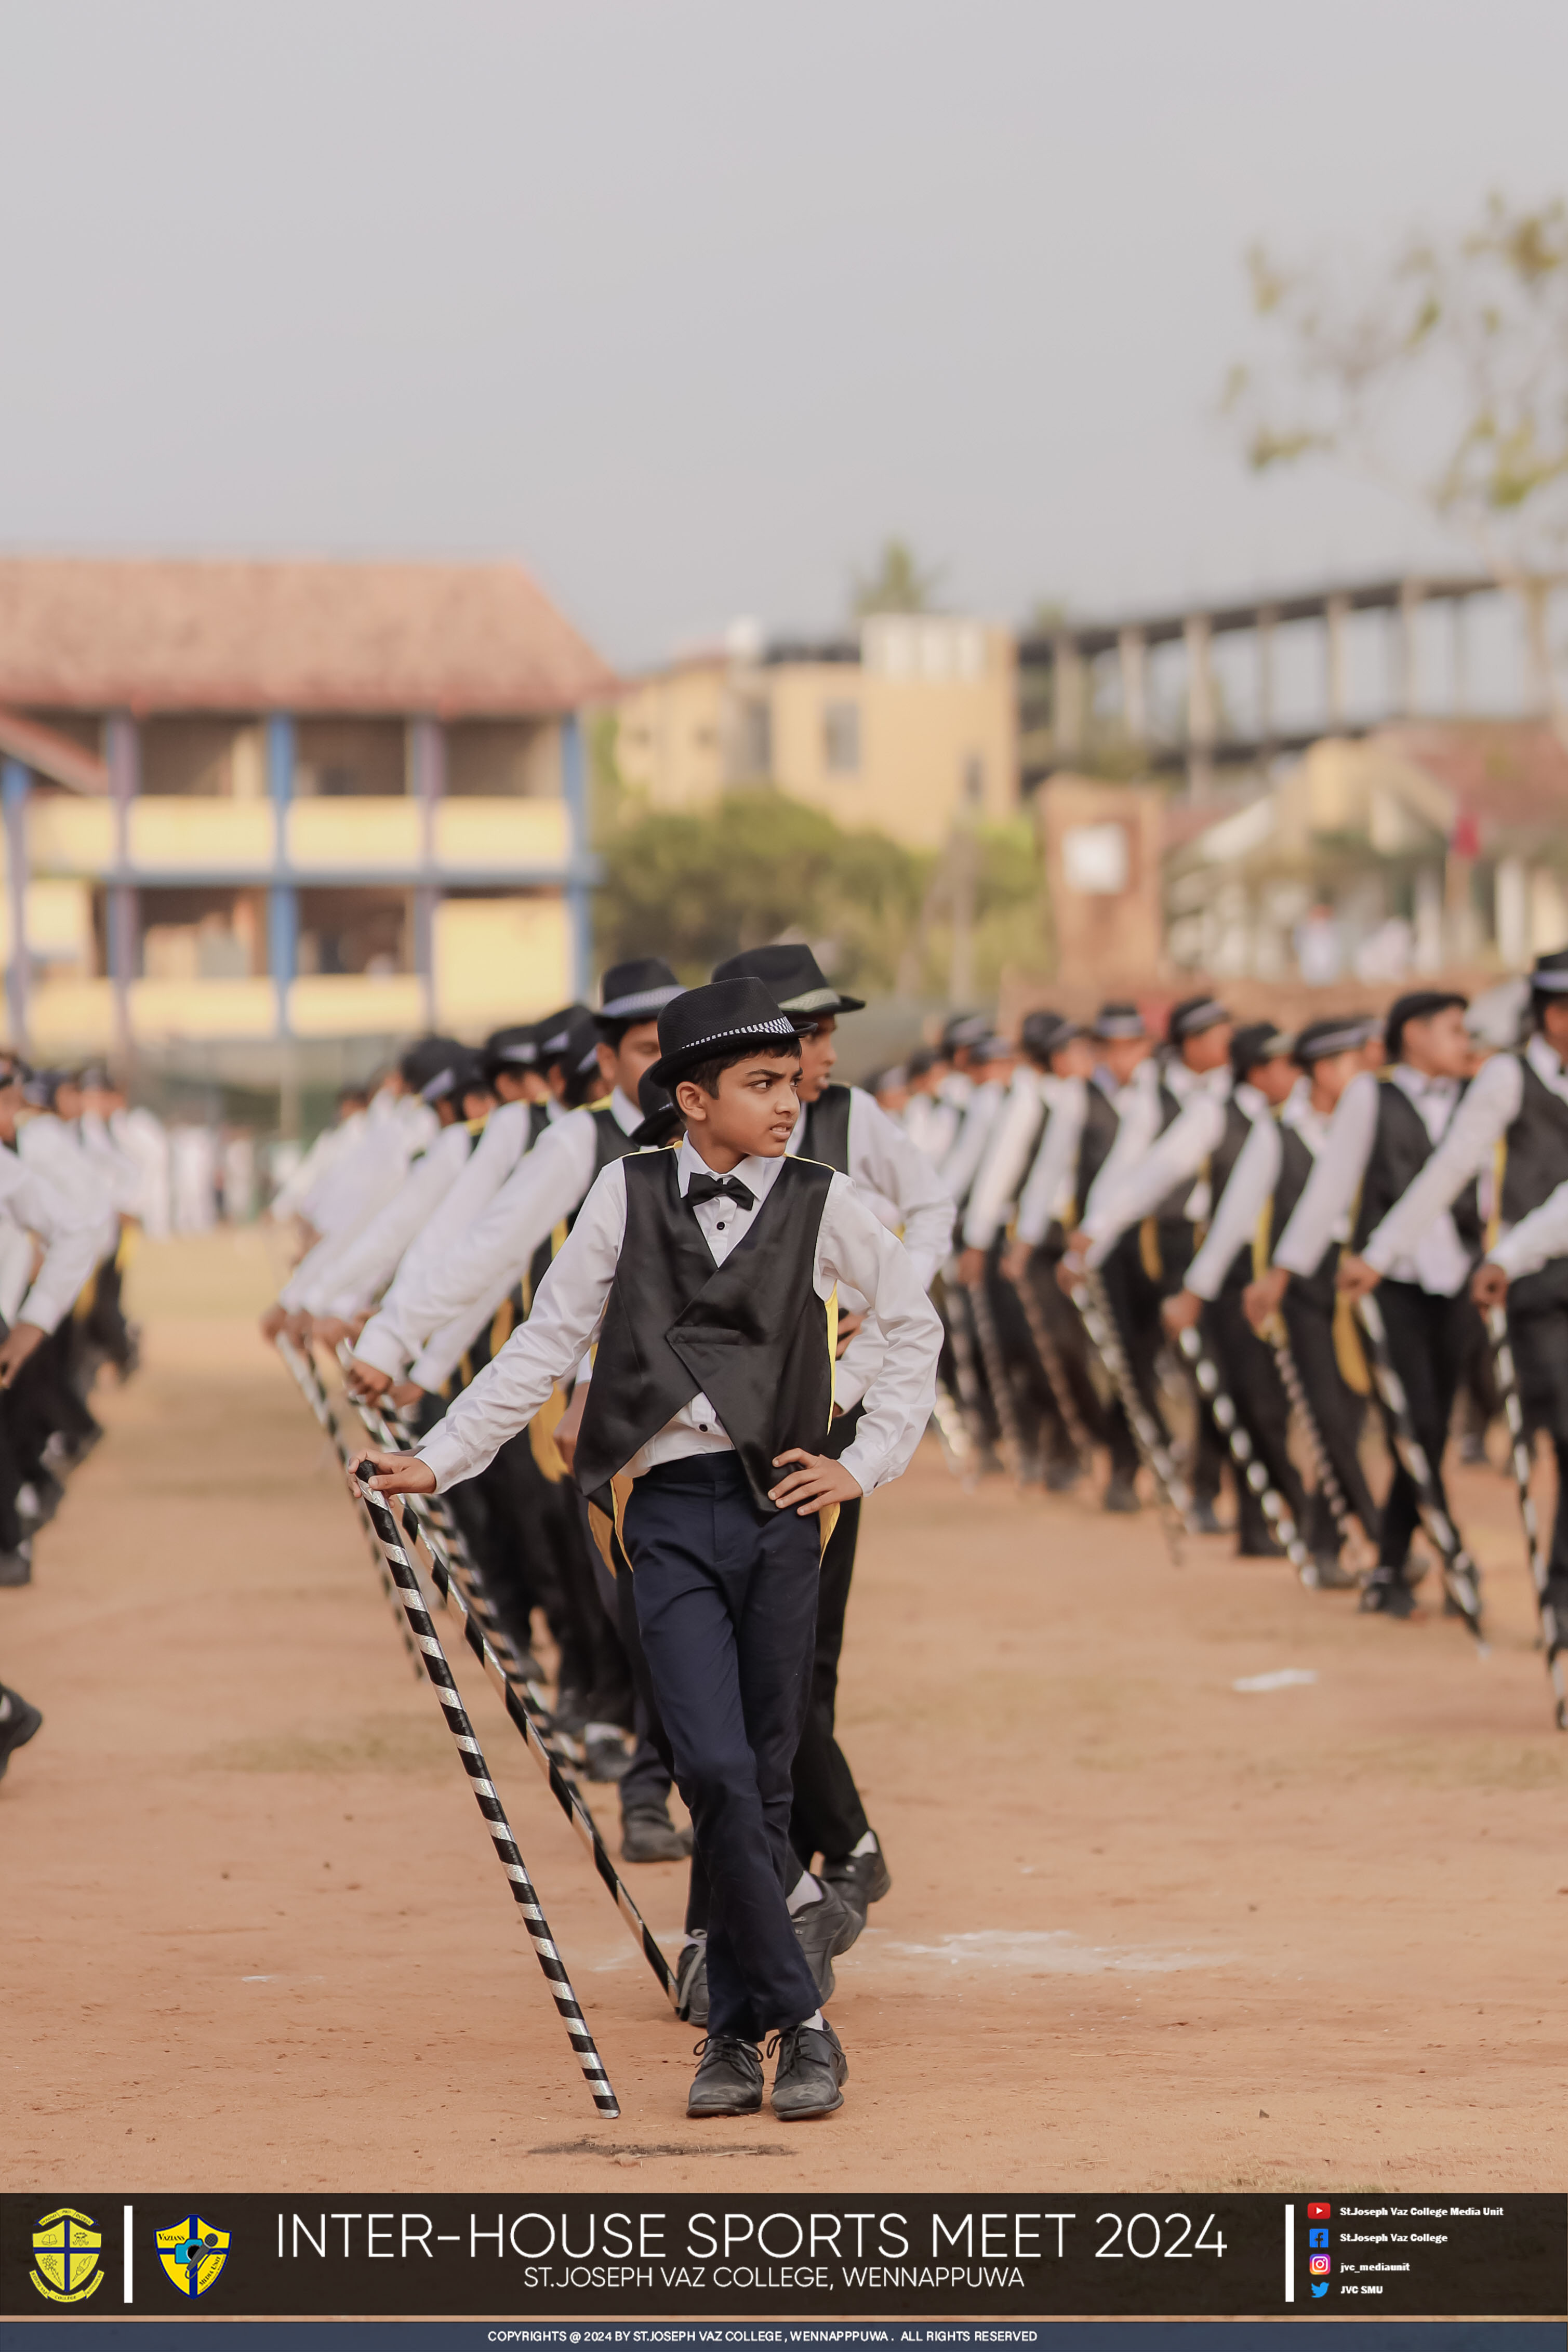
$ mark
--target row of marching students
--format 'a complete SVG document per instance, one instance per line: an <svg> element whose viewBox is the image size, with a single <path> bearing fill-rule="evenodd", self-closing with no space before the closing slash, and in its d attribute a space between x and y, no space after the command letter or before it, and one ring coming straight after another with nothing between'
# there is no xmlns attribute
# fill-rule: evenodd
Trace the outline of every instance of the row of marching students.
<svg viewBox="0 0 1568 2352"><path fill-rule="evenodd" d="M315 1169L302 1168L290 1202L315 1236L263 1326L349 1349L350 1387L397 1412L441 1459L448 1410L527 1321L541 1285L601 1174L619 1160L679 1139L683 1122L669 1089L648 1076L661 1059L660 1024L689 993L663 961L644 957L606 971L597 1010L574 1005L543 1022L497 1032L479 1053L426 1039L404 1060L383 1110L356 1111L358 1140L329 1147ZM546 1621L558 1654L554 1729L591 1778L619 1780L624 1859L653 1863L691 1853L691 1832L670 1818L674 1759L643 1651L630 1575L616 1574L616 1539L572 1478L576 1440L592 1391L594 1360L587 1350L550 1398L476 1473L441 1481L521 1668L533 1674L536 1612ZM950 1250L952 1199L925 1154L866 1091L834 1083L836 1024L862 1002L830 985L807 948L778 945L728 959L712 976L717 989L760 991L800 1055L797 1115L784 1155L847 1176L882 1231L896 1234L921 1294ZM803 1727L793 1755L785 1894L795 1937L820 1999L832 1992L834 1966L892 1884L888 1862L835 1732L837 1674L858 1535L858 1500L843 1503L822 1552ZM867 1297L837 1285L835 1412L825 1451L838 1460L857 1446L879 1344ZM693 1857L685 1937L677 1965L679 2014L706 2023L711 1887L700 1849ZM391 1166L390 1140L425 1119L441 1126L420 1154ZM700 1423L681 1442L704 1443Z"/></svg>
<svg viewBox="0 0 1568 2352"><path fill-rule="evenodd" d="M1168 1444L1158 1367L1163 1340L1195 1328L1248 1444L1310 1555L1308 1581L1360 1587L1363 1610L1401 1618L1412 1609L1411 1543L1425 1501L1451 1521L1441 1471L1457 1392L1482 1369L1489 1343L1477 1307L1505 1309L1525 1429L1555 1449L1559 1500L1542 1598L1549 1652L1562 1648L1568 1601L1568 950L1539 957L1531 976L1527 1034L1514 1051L1487 1052L1466 1029L1463 996L1429 990L1401 997L1385 1015L1321 1019L1286 1037L1268 1024L1238 1025L1211 996L1176 1004L1159 1048L1134 1005L1110 1003L1085 1030L1050 1013L1028 1015L1016 1055L979 1020L951 1024L940 1048L899 1075L891 1099L959 1196L962 1249L946 1272L953 1402L974 1381L984 1411L969 1427L981 1446L1007 1430L1051 1486L1078 1477L1087 1438L1109 1452L1108 1510L1138 1509L1139 1421ZM1406 1425L1431 1469L1426 1495L1398 1456L1385 1495L1374 1502L1360 1448L1373 1382L1353 1307L1373 1291ZM1185 1479L1188 1524L1211 1532L1227 1446L1200 1391ZM1125 1385L1093 1380L1089 1342L1071 1299L1089 1276L1110 1315ZM1237 1533L1243 1557L1281 1549L1252 1481L1238 1476ZM1320 1474L1308 1496L1288 1444L1292 1407L1310 1420ZM1353 1519L1364 1541L1363 1573L1346 1569L1344 1538ZM1472 1563L1449 1607L1479 1607Z"/></svg>
<svg viewBox="0 0 1568 2352"><path fill-rule="evenodd" d="M18 1055L0 1048L0 1587L21 1588L33 1582L35 1538L61 1506L67 1479L104 1433L89 1402L98 1373L107 1361L125 1381L137 1366L137 1339L123 1313L120 1286L126 1244L139 1208L143 1177L133 1144L127 1149L125 1100L103 1069L35 1071ZM43 1721L37 1706L0 1683L0 1773Z"/></svg>

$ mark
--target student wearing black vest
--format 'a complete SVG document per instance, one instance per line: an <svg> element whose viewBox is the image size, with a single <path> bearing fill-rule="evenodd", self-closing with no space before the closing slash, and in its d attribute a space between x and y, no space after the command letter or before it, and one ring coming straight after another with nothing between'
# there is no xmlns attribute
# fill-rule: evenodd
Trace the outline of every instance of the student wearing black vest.
<svg viewBox="0 0 1568 2352"><path fill-rule="evenodd" d="M1225 1108L1225 1128L1207 1164L1212 1208L1207 1232L1177 1291L1163 1303L1163 1320L1173 1335L1199 1321L1236 1410L1274 1489L1282 1496L1298 1526L1303 1522L1305 1497L1289 1450L1289 1404L1273 1355L1247 1321L1242 1296L1255 1274L1258 1231L1279 1181L1284 1154L1280 1128L1273 1114L1284 1105L1298 1080L1289 1039L1265 1023L1237 1029L1230 1046L1234 1086ZM1242 1558L1274 1557L1280 1552L1258 1497L1245 1479L1237 1478L1237 1553Z"/></svg>
<svg viewBox="0 0 1568 2352"><path fill-rule="evenodd" d="M773 2111L786 2120L823 2115L841 2106L845 2054L826 2020L788 1914L790 1772L808 1690L821 1535L816 1515L902 1473L931 1415L940 1326L901 1249L839 1174L784 1150L797 1117L795 1024L755 979L693 990L664 1009L656 1076L673 1087L688 1128L681 1149L621 1159L603 1172L540 1290L531 1317L415 1456L369 1455L381 1492L430 1492L468 1475L538 1408L599 1333L595 1378L576 1447L574 1475L584 1495L631 1474L620 1517L645 1652L713 1895L709 1946L710 2030L688 2103L692 2115L755 2113L763 2103L762 2036L778 2035ZM839 1461L819 1451L832 1412L835 1301L840 1283L860 1291L875 1314L882 1350L857 1439Z"/></svg>
<svg viewBox="0 0 1568 2352"><path fill-rule="evenodd" d="M1540 1204L1493 1243L1472 1281L1474 1300L1484 1309L1506 1305L1527 1428L1548 1432L1557 1458L1557 1502L1547 1566L1548 1580L1542 1625L1551 1658L1568 1646L1568 1177ZM1527 1332L1527 1370L1518 1364L1519 1336ZM1515 1307L1521 1295L1526 1303L1521 1313Z"/></svg>
<svg viewBox="0 0 1568 2352"><path fill-rule="evenodd" d="M1272 1263L1273 1252L1284 1242L1344 1089L1364 1068L1365 1042L1374 1025L1369 1016L1351 1014L1308 1024L1295 1039L1294 1058L1304 1075L1279 1113L1280 1169L1258 1244L1259 1272L1244 1290L1244 1308L1253 1328L1262 1334L1274 1314L1283 1315L1292 1354L1318 1433L1350 1508L1369 1538L1376 1540L1380 1520L1359 1454L1371 1383L1349 1300L1339 1299L1334 1286L1341 1244L1349 1235L1348 1215L1310 1276L1295 1275ZM1324 1493L1319 1490L1309 1509L1306 1539L1316 1559L1320 1587L1342 1588L1356 1580L1341 1564L1339 1530Z"/></svg>
<svg viewBox="0 0 1568 2352"><path fill-rule="evenodd" d="M1382 1079L1366 1073L1348 1085L1289 1228L1275 1253L1275 1265L1307 1276L1315 1271L1342 1217L1351 1216L1351 1247L1337 1270L1336 1290L1352 1301L1378 1286L1391 1358L1405 1388L1414 1430L1426 1454L1439 1496L1453 1402L1476 1311L1468 1295L1468 1279L1480 1250L1480 1221L1473 1177L1384 1270L1362 1255L1415 1182L1448 1129L1463 1094L1472 1048L1463 1020L1467 999L1450 992L1425 991L1399 998L1387 1015L1384 1047L1390 1068ZM1363 1590L1361 1607L1375 1613L1407 1617L1415 1604L1405 1571L1418 1513L1415 1486L1397 1465L1382 1511L1379 1563Z"/></svg>
<svg viewBox="0 0 1568 2352"><path fill-rule="evenodd" d="M715 967L715 982L748 977L762 981L785 1013L814 1025L801 1039L800 1118L785 1147L792 1157L818 1161L849 1178L875 1216L900 1235L918 1283L928 1288L949 1247L954 1209L941 1179L897 1123L862 1089L833 1082L837 1020L863 1008L863 1001L832 986L807 946L774 945L743 952ZM858 1531L859 1499L842 1506L822 1558L810 1699L795 1766L790 1838L805 1871L822 1855L819 1876L848 1907L852 1930L835 1945L842 1951L864 1926L868 1906L891 1890L890 1874L835 1732L837 1685ZM840 1457L855 1441L863 1409L862 1387L875 1360L869 1334L840 1370L836 1390L837 1411L824 1450ZM847 1349L864 1315L865 1302L840 1299L840 1349Z"/></svg>

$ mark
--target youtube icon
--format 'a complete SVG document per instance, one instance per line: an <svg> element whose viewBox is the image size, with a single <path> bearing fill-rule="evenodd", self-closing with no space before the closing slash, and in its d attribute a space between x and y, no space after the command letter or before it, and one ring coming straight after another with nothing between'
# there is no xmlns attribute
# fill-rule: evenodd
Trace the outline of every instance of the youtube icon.
<svg viewBox="0 0 1568 2352"><path fill-rule="evenodd" d="M1325 2201L1313 2201L1308 2203L1307 2213L1309 2221L1321 2221L1330 2219L1331 2211L1331 2204Z"/></svg>

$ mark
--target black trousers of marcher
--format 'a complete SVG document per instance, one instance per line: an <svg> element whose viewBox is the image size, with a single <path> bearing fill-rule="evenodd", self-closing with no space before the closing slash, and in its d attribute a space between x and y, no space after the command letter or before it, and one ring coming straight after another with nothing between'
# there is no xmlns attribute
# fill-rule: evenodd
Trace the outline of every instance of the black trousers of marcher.
<svg viewBox="0 0 1568 2352"><path fill-rule="evenodd" d="M1554 1446L1557 1468L1557 1504L1548 1564L1554 1588L1568 1579L1568 1301L1548 1296L1546 1284L1530 1279L1514 1286L1508 1304L1509 1329L1526 1432L1545 1431Z"/></svg>
<svg viewBox="0 0 1568 2352"><path fill-rule="evenodd" d="M1404 1388L1412 1428L1426 1454L1440 1507L1452 1519L1443 1483L1442 1466L1457 1391L1478 1314L1465 1289L1452 1298L1431 1295L1416 1286L1384 1278L1376 1293L1387 1335L1388 1351ZM1381 1516L1380 1565L1403 1570L1419 1517L1415 1486L1398 1461Z"/></svg>
<svg viewBox="0 0 1568 2352"><path fill-rule="evenodd" d="M791 1922L784 1894L798 1871L789 1843L791 1770L806 1706L817 1595L819 1532L816 1518L758 1508L736 1456L726 1453L664 1464L637 1478L622 1517L638 1623L660 1715L710 1886L708 1967L710 2034L761 2035L800 2023L818 2007L815 1984Z"/></svg>
<svg viewBox="0 0 1568 2352"><path fill-rule="evenodd" d="M809 1694L803 1729L793 1766L794 1794L790 1823L791 1844L802 1865L808 1869L818 1852L830 1863L846 1860L869 1827L852 1771L836 1738L837 1685L859 1526L860 1504L858 1499L842 1507L822 1555ZM835 1420L822 1451L839 1459L859 1426L859 1406Z"/></svg>
<svg viewBox="0 0 1568 2352"><path fill-rule="evenodd" d="M614 1577L616 1620L630 1669L636 1700L637 1751L620 1787L623 1816L630 1803L665 1803L675 1778L673 1750L664 1727L637 1621L634 1575L618 1538L612 1539L616 1566ZM710 1904L706 1868L695 1846L690 1859L685 1927L688 1933L708 1930Z"/></svg>
<svg viewBox="0 0 1568 2352"><path fill-rule="evenodd" d="M1167 1444L1170 1436L1162 1405L1156 1360L1165 1338L1160 1312L1163 1297L1178 1287L1184 1264L1179 1260L1168 1237L1162 1237L1166 1266L1163 1284L1153 1281L1142 1263L1140 1231L1134 1227L1121 1236L1101 1264L1100 1271L1138 1393ZM1193 1383L1195 1442L1187 1481L1195 1500L1211 1504L1219 1491L1226 1449L1207 1406ZM1119 1402L1112 1419L1110 1437L1113 1471L1135 1471L1140 1457Z"/></svg>
<svg viewBox="0 0 1568 2352"><path fill-rule="evenodd" d="M1203 1312L1201 1323L1238 1417L1274 1489L1280 1495L1299 1529L1304 1525L1305 1495L1289 1448L1289 1404L1271 1350L1254 1330L1244 1312L1240 1288L1226 1288ZM1235 1469L1238 1505L1238 1551L1243 1557L1268 1554L1275 1541L1267 1517L1243 1471Z"/></svg>
<svg viewBox="0 0 1568 2352"><path fill-rule="evenodd" d="M1048 1337L1054 1341L1069 1394L1092 1443L1110 1444L1110 1414L1101 1401L1091 1372L1087 1335L1077 1308L1062 1291L1056 1274L1063 1252L1043 1248L1035 1250L1024 1277L1037 1306ZM1125 1418L1116 1407L1116 1417L1121 1421L1126 1445L1131 1448L1130 1465L1136 1467L1136 1451L1125 1428ZM1064 1427L1064 1443L1069 1455L1072 1443ZM1039 1363L1039 1378L1046 1380L1044 1362Z"/></svg>
<svg viewBox="0 0 1568 2352"><path fill-rule="evenodd" d="M1348 1507L1372 1541L1377 1541L1382 1520L1361 1460L1360 1448L1368 1400L1343 1379L1335 1346L1332 1309L1302 1294L1293 1280L1287 1293L1283 1310L1291 1350L1316 1427ZM1323 1493L1315 1492L1310 1512L1307 1541L1316 1554L1336 1556L1340 1548L1336 1525Z"/></svg>

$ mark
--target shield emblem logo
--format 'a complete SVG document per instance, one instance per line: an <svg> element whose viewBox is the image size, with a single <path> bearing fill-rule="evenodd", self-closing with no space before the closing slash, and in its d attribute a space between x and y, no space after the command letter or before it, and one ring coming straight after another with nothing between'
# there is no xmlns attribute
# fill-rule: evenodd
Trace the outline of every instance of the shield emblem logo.
<svg viewBox="0 0 1568 2352"><path fill-rule="evenodd" d="M223 2269L231 2237L193 2212L155 2234L162 2265L179 2293L193 2299L207 2292Z"/></svg>
<svg viewBox="0 0 1568 2352"><path fill-rule="evenodd" d="M61 2208L44 2217L36 2226L31 2238L37 2266L30 2273L31 2282L45 2298L63 2305L85 2301L102 2284L103 2273L99 2268L102 2237L89 2217L74 2209Z"/></svg>

